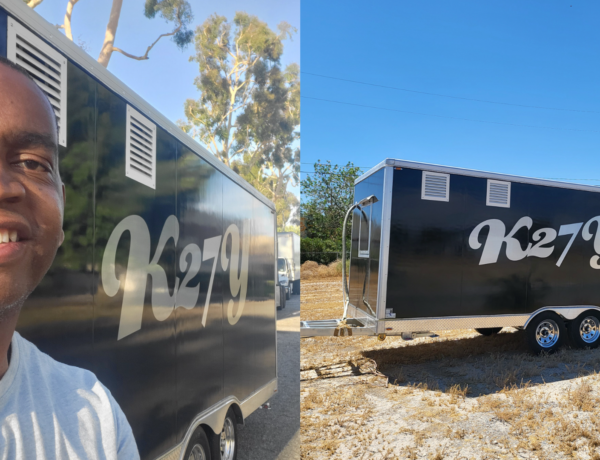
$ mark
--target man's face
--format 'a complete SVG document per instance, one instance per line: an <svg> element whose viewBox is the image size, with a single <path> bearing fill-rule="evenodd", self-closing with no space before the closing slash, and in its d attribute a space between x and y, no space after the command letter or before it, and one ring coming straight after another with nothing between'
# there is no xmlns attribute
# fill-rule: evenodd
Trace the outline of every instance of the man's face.
<svg viewBox="0 0 600 460"><path fill-rule="evenodd" d="M64 191L58 169L57 136L54 115L48 101L33 82L10 67L0 64L0 318L6 310L20 305L41 280L49 268L64 237L62 226L64 203Z"/></svg>

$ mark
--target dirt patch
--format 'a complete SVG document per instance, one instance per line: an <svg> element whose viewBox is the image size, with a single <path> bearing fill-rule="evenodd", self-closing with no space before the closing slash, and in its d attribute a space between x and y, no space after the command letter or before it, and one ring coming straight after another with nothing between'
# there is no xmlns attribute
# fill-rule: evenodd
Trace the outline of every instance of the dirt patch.
<svg viewBox="0 0 600 460"><path fill-rule="evenodd" d="M303 459L348 458L381 459L409 458L438 459L484 459L509 458L564 459L569 458L600 459L600 366L600 351L565 348L558 353L548 356L535 356L530 353L523 333L510 328L495 336L483 337L472 330L442 331L437 338L421 338L406 342L399 338L387 338L383 343L372 337L320 337L301 340L301 426ZM303 281L301 301L301 320L341 317L342 313L341 279Z"/></svg>

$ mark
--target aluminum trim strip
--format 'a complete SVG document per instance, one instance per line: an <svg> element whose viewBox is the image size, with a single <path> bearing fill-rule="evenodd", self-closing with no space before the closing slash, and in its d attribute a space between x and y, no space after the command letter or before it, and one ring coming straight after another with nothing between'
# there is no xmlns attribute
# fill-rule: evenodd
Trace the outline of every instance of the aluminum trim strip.
<svg viewBox="0 0 600 460"><path fill-rule="evenodd" d="M591 186L551 180L504 174L454 167L395 159L386 159L355 180L355 185L385 166L404 167L418 170L422 170L459 175L505 181L562 188L600 193L600 187Z"/></svg>
<svg viewBox="0 0 600 460"><path fill-rule="evenodd" d="M553 311L558 314L562 316L567 320L573 320L578 316L585 311L590 310L595 310L600 311L600 309L598 306L590 305L580 305L576 306L550 306L541 308L532 313L530 317L525 324L524 327L526 327L533 318L540 313L544 311Z"/></svg>
<svg viewBox="0 0 600 460"><path fill-rule="evenodd" d="M278 389L278 381L276 377L264 386L248 397L243 401L240 405L242 412L243 418L245 419L262 405L268 401Z"/></svg>
<svg viewBox="0 0 600 460"><path fill-rule="evenodd" d="M389 258L389 251L391 228L391 215L393 192L393 167L385 167L384 174L384 185L382 209L382 223L380 243L380 253L379 276L376 313L379 320L385 319L385 313L387 302L387 289ZM383 333L385 328L383 324L377 323L377 333Z"/></svg>
<svg viewBox="0 0 600 460"><path fill-rule="evenodd" d="M505 315L483 316L450 317L432 318L402 319L390 319L383 321L385 328L383 332L387 335L401 334L402 332L431 331L496 327L520 327L524 326L531 315L529 314L522 314L520 315Z"/></svg>
<svg viewBox="0 0 600 460"><path fill-rule="evenodd" d="M131 89L67 38L37 13L27 6L24 2L12 0L0 0L0 6L6 10L9 14L31 30L36 35L55 47L61 53L129 103L137 110L149 118L156 124L161 127L235 183L250 193L271 209L275 210L275 205L243 179L220 161L204 147L185 133Z"/></svg>

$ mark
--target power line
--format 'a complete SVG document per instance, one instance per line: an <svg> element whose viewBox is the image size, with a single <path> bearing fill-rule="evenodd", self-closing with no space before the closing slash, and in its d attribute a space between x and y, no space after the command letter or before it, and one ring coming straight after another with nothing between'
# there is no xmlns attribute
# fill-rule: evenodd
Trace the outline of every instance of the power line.
<svg viewBox="0 0 600 460"><path fill-rule="evenodd" d="M570 128L550 127L518 124L498 122L479 120L457 117L440 115L417 112L388 108L365 105L331 100L311 97L307 96L301 96L301 98L322 101L339 104L388 111L436 117L440 118L461 120L466 121L491 124L511 126L543 129L562 130L582 132L592 132L596 133L600 132L596 130L586 130Z"/></svg>
<svg viewBox="0 0 600 460"><path fill-rule="evenodd" d="M528 108L562 111L567 111L585 113L600 113L600 111L583 110L575 109L561 108L529 105L487 100L448 95L444 94L428 92L396 87L370 83L366 82L328 76L303 71L300 73L330 79L344 81L364 85L377 87L396 90L400 91L416 93L448 98L472 101L495 104L505 105Z"/></svg>

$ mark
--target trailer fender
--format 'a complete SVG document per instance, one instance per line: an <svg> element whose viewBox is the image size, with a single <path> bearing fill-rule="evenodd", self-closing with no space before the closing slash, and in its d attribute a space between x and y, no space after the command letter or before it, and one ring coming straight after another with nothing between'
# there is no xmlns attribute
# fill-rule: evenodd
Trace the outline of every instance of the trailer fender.
<svg viewBox="0 0 600 460"><path fill-rule="evenodd" d="M595 310L600 312L600 307L592 305L579 305L577 306L553 306L543 307L535 311L524 324L522 328L527 328L528 324L539 314L546 311L552 311L560 316L567 321L572 320L576 318L582 313L589 310Z"/></svg>

